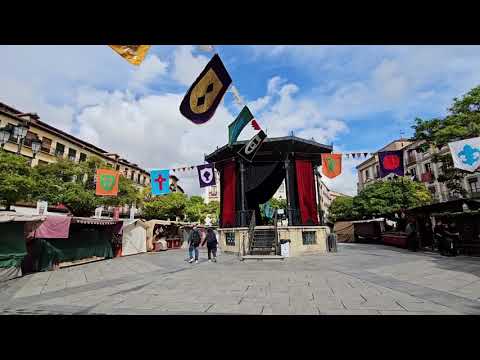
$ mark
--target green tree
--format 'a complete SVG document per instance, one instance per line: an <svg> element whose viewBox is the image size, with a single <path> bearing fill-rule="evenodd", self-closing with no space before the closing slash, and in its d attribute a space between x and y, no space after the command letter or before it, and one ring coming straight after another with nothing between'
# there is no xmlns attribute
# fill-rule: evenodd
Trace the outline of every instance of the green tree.
<svg viewBox="0 0 480 360"><path fill-rule="evenodd" d="M11 205L14 205L17 201L29 199L34 182L32 178L32 170L28 162L24 157L9 153L0 148L0 202L5 205L7 210L9 210Z"/></svg>
<svg viewBox="0 0 480 360"><path fill-rule="evenodd" d="M188 221L195 222L199 222L204 223L207 212L207 207L203 200L202 196L191 196L188 200L186 205L185 212L186 217Z"/></svg>
<svg viewBox="0 0 480 360"><path fill-rule="evenodd" d="M355 218L356 214L354 211L354 207L353 205L354 197L340 196L334 199L331 204L328 210L328 221L333 223L340 220L349 220Z"/></svg>
<svg viewBox="0 0 480 360"><path fill-rule="evenodd" d="M33 171L34 186L32 190L32 198L36 200L45 200L53 204L64 204L75 216L90 216L98 206L113 206L130 205L134 203L139 204L142 202L141 193L134 185L132 181L121 176L119 180L119 192L117 197L99 197L95 195L95 177L97 168L110 168L112 167L97 157L91 157L86 162L78 163L62 159L55 163L36 166Z"/></svg>
<svg viewBox="0 0 480 360"><path fill-rule="evenodd" d="M174 221L178 217L183 218L187 204L187 196L184 194L175 192L160 196L154 197L153 200L144 203L142 213L145 218L152 219L156 219L165 220L169 218Z"/></svg>
<svg viewBox="0 0 480 360"><path fill-rule="evenodd" d="M431 194L423 183L416 182L409 179L400 177L392 180L386 180L377 182L369 185L353 198L353 208L352 215L361 218L381 215L401 210L428 204L431 200Z"/></svg>
<svg viewBox="0 0 480 360"><path fill-rule="evenodd" d="M442 118L436 118L428 120L424 120L419 118L415 119L415 124L411 127L415 130L414 137L415 140L424 140L425 142L420 150L423 151L433 147L441 148L450 142L480 136L480 85L471 90L460 99L456 98L453 99L453 105L449 108L446 116ZM461 185L461 181L468 172L453 167L452 156L448 153L442 155L436 154L432 157L432 161L440 164L442 175L437 179L441 182L444 182L449 190L453 193L464 194L465 191Z"/></svg>

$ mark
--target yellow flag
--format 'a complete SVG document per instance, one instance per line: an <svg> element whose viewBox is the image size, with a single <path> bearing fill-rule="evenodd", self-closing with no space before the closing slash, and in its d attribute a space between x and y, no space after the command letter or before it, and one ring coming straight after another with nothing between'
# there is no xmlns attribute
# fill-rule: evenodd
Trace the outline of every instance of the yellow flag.
<svg viewBox="0 0 480 360"><path fill-rule="evenodd" d="M129 62L135 65L140 65L144 59L151 45L109 45L110 47Z"/></svg>

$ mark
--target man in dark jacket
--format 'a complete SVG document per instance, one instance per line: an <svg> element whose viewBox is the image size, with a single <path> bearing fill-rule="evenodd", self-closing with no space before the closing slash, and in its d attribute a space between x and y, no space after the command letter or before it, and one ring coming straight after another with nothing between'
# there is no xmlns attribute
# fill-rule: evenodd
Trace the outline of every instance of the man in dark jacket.
<svg viewBox="0 0 480 360"><path fill-rule="evenodd" d="M216 258L217 246L218 242L215 234L212 229L213 228L208 228L206 237L202 245L202 247L205 243L207 243L208 257L208 261L211 262L211 256L213 253L213 261L216 262Z"/></svg>
<svg viewBox="0 0 480 360"><path fill-rule="evenodd" d="M189 263L193 263L194 259L196 264L198 263L199 253L199 252L198 248L201 242L201 236L197 226L194 226L188 237L189 252L190 258ZM195 254L195 259L193 257L193 251Z"/></svg>

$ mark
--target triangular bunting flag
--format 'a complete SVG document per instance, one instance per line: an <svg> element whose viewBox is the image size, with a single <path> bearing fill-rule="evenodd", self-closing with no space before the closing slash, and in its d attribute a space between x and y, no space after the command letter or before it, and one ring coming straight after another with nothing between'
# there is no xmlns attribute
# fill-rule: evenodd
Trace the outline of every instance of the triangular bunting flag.
<svg viewBox="0 0 480 360"><path fill-rule="evenodd" d="M180 110L181 114L194 123L198 125L206 122L211 119L226 91L232 82L231 78L218 55L216 53L192 85L185 96L180 106Z"/></svg>
<svg viewBox="0 0 480 360"><path fill-rule="evenodd" d="M368 155L368 154L366 151L364 154L363 154L366 159Z"/></svg>
<svg viewBox="0 0 480 360"><path fill-rule="evenodd" d="M352 158L355 158L355 153L350 154L352 155Z"/></svg>

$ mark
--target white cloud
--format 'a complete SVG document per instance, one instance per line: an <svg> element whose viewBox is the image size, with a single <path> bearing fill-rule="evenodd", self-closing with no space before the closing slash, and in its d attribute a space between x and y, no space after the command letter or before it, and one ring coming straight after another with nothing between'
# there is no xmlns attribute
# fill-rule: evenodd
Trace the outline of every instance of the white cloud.
<svg viewBox="0 0 480 360"><path fill-rule="evenodd" d="M160 76L165 75L167 71L168 64L166 62L162 62L156 55L149 55L138 68L133 73L131 81L131 86L135 88L142 88L149 84Z"/></svg>
<svg viewBox="0 0 480 360"><path fill-rule="evenodd" d="M201 55L195 56L192 54L193 46L180 46L175 50L174 57L174 68L172 76L174 80L178 81L182 85L190 86L193 82L198 76L209 61L206 57Z"/></svg>

